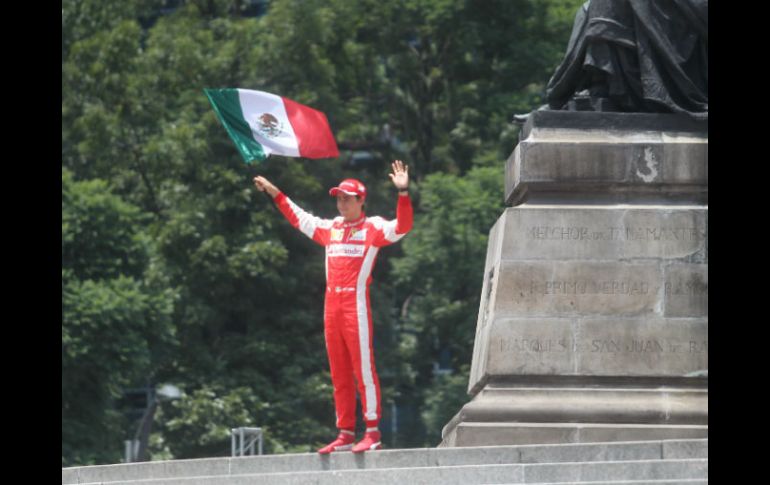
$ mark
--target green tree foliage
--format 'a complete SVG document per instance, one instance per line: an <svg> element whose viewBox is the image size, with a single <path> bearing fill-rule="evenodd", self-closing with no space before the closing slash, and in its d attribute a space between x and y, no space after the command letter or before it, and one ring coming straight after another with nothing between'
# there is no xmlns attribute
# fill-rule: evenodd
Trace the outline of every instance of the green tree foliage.
<svg viewBox="0 0 770 485"><path fill-rule="evenodd" d="M120 394L128 388L172 381L185 391L180 401L163 402L156 416L151 452L155 458L185 458L229 453L228 428L252 424L268 429L266 448L272 452L306 451L333 435L333 405L322 331L324 250L294 230L250 183L256 172L265 175L303 207L326 218L337 212L326 190L344 177L355 176L370 187L367 213L394 217L395 196L387 174L390 159L399 158L410 164L416 213L415 230L400 244L382 251L375 271L372 300L376 330L375 353L383 387L385 442L399 446L436 445L441 426L467 397L456 395L469 370L488 232L502 210L503 165L518 136L510 116L540 106L542 88L561 59L579 0L256 0L66 0L62 6L62 336L63 464L118 462L123 440L132 437L137 424L120 412ZM244 166L201 91L208 87L242 87L277 93L326 112L339 143L350 148L337 160L312 161L274 157L255 168ZM373 162L354 172L350 163L354 147L371 152ZM388 434L393 401L399 409L397 437Z"/></svg>
<svg viewBox="0 0 770 485"><path fill-rule="evenodd" d="M415 227L419 227L404 243L404 255L393 262L393 275L405 296L401 311L405 339L400 347L405 354L401 357L416 369L417 376L408 395L415 396L418 404L432 399L436 404L435 392L440 394L447 384L434 374L435 367L459 371L467 384L467 371L472 353L489 230L504 208L502 201L503 179L502 167L498 166L481 166L471 169L464 177L443 173L434 173L426 177L421 187L421 213L415 218ZM425 436L421 436L415 445L426 439L434 446L439 441L441 427L435 428L436 417L426 423ZM432 414L449 419L459 407L448 416L435 410ZM454 400L441 399L445 404ZM458 382L454 376L449 382Z"/></svg>
<svg viewBox="0 0 770 485"><path fill-rule="evenodd" d="M468 386L469 364L464 364L458 373L438 376L431 387L431 391L425 394L421 415L426 431L426 436L431 437L435 441L430 445L436 445L442 430L450 420L468 401L467 390Z"/></svg>
<svg viewBox="0 0 770 485"><path fill-rule="evenodd" d="M171 322L174 294L169 288L157 284L146 274L150 263L150 242L142 232L145 216L140 210L110 192L108 184L98 179L81 182L74 181L70 172L64 169L62 176L62 464L118 461L120 454L112 440L125 424L113 405L125 387L150 375L162 362L165 353L175 343L175 329Z"/></svg>

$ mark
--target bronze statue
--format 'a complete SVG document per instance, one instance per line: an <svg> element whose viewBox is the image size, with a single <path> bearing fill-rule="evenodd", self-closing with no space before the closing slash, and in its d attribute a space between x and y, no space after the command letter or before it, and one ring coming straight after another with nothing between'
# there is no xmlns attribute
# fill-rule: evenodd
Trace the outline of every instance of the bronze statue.
<svg viewBox="0 0 770 485"><path fill-rule="evenodd" d="M677 113L684 113L696 119L708 120L708 0L589 0L578 10L565 57L546 86L547 109L558 110Z"/></svg>

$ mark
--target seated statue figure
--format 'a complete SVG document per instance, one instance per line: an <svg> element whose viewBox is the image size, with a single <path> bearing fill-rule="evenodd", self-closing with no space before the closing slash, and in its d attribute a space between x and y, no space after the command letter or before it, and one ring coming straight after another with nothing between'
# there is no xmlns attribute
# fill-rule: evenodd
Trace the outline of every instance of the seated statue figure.
<svg viewBox="0 0 770 485"><path fill-rule="evenodd" d="M540 109L630 112L680 113L699 120L708 120L708 0L589 0L578 10L564 60L558 67L546 87L546 106Z"/></svg>

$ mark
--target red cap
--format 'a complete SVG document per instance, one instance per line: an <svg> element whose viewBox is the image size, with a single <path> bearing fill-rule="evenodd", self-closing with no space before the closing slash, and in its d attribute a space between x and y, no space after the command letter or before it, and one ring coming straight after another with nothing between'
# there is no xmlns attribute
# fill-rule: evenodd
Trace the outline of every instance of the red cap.
<svg viewBox="0 0 770 485"><path fill-rule="evenodd" d="M355 179L345 179L336 187L331 188L329 192L331 196L336 196L340 192L353 196L358 195L356 196L366 197L366 189L363 183Z"/></svg>

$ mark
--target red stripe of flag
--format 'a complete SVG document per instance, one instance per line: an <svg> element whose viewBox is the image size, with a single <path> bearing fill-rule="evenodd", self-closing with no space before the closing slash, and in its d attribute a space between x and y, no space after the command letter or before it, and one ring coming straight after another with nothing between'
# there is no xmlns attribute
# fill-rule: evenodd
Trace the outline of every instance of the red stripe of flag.
<svg viewBox="0 0 770 485"><path fill-rule="evenodd" d="M336 142L329 126L327 118L324 113L286 98L282 98L290 122L297 138L300 156L308 158L335 158L339 156L339 152Z"/></svg>

